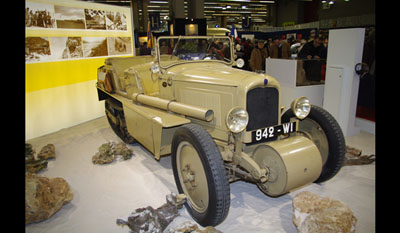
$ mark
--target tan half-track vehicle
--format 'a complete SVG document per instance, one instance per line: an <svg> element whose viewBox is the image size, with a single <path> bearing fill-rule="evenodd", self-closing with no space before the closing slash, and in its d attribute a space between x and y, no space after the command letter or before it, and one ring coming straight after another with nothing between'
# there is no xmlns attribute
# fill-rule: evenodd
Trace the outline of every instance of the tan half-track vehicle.
<svg viewBox="0 0 400 233"><path fill-rule="evenodd" d="M279 82L273 77L237 69L231 66L242 66L244 61L235 61L235 52L232 39L225 36L201 36L193 37L158 37L153 56L118 57L106 59L105 65L98 68L98 78L97 87L99 100L105 100L105 112L112 129L126 143L138 142L152 153L157 161L162 156L172 154L171 161L178 192L186 194L187 200L186 207L194 219L203 226L220 224L228 214L230 203L230 182L242 180L256 184L262 192L270 196L279 196L299 187L314 182L318 183L328 180L338 173L343 164L345 152L345 143L343 134L336 120L325 110L311 104L306 97L299 97L292 102L291 106L280 106L281 91Z"/></svg>

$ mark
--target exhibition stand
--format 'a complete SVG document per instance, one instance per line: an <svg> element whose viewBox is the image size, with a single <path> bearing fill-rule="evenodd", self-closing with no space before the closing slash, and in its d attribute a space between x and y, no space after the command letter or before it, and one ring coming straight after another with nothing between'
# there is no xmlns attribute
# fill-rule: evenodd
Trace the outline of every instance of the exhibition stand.
<svg viewBox="0 0 400 233"><path fill-rule="evenodd" d="M328 56L326 62L326 79L322 74L320 80L316 79L305 73L303 66L304 62L311 62L304 60L280 59L266 58L266 74L274 77L280 82L281 88L281 104L287 108L290 106L292 100L300 96L307 96L313 105L322 107L333 115L340 125L345 136L351 136L359 133L360 129L374 134L375 128L375 123L356 118L356 113L358 93L360 79L355 70L355 64L362 62L363 44L365 32L365 28L356 28L354 29L342 29L330 30L329 37ZM319 64L315 64L313 73L317 74L321 73L321 66L323 61L312 61Z"/></svg>
<svg viewBox="0 0 400 233"><path fill-rule="evenodd" d="M266 58L266 74L271 76L275 78L280 82L281 92L281 105L285 106L285 110L289 108L292 101L298 97L303 96L307 96L312 104L317 106L322 107L323 103L324 91L324 85L323 81L318 82L316 81L307 81L305 73L303 67L303 60L284 59L280 59Z"/></svg>

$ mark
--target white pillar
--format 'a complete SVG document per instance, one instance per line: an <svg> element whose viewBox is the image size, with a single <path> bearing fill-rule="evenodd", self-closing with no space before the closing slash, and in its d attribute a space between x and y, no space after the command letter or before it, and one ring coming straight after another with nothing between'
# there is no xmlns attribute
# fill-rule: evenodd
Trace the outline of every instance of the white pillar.
<svg viewBox="0 0 400 233"><path fill-rule="evenodd" d="M330 112L339 123L345 136L350 136L359 133L360 129L355 127L355 118L359 85L359 76L355 72L355 65L362 61L363 46L364 42L365 28L354 28L350 29L337 29L329 31L329 38L327 64L323 108Z"/></svg>

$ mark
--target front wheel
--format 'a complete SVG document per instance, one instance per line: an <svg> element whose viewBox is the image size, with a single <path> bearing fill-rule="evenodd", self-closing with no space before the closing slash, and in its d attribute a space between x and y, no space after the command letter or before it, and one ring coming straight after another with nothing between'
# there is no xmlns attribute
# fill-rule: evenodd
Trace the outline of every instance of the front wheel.
<svg viewBox="0 0 400 233"><path fill-rule="evenodd" d="M321 174L315 182L318 183L329 180L337 174L343 165L345 154L345 141L343 133L338 123L331 114L322 108L312 105L309 115L304 119L300 121L298 131L312 140L319 150L322 158L323 166ZM289 122L291 117L295 117L291 109L288 109L282 116L282 123Z"/></svg>
<svg viewBox="0 0 400 233"><path fill-rule="evenodd" d="M174 176L178 191L185 194L187 198L185 205L188 211L195 221L204 226L215 226L221 223L225 219L228 214L230 205L230 189L229 184L221 155L215 143L207 131L200 126L192 124L181 126L175 133L172 142L171 150L172 154L171 160Z"/></svg>

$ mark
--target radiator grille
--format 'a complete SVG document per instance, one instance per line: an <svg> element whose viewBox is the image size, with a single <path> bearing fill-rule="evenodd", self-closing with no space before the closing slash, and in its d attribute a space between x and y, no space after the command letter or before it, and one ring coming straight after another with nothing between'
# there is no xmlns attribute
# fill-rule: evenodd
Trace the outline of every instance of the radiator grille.
<svg viewBox="0 0 400 233"><path fill-rule="evenodd" d="M247 131L251 131L269 126L278 125L279 109L279 93L276 88L268 87L264 88L257 88L250 90L247 94L246 107L247 105L247 111L249 115L249 122L246 129Z"/></svg>

